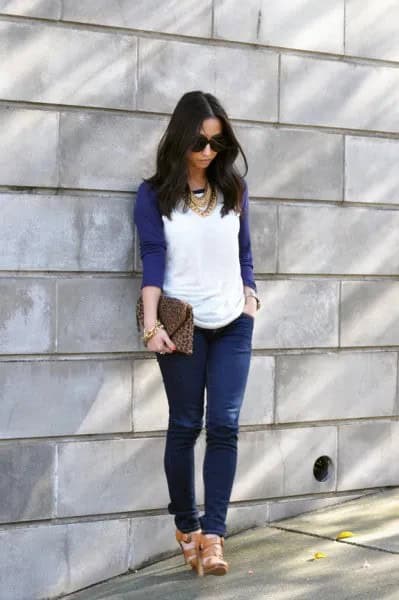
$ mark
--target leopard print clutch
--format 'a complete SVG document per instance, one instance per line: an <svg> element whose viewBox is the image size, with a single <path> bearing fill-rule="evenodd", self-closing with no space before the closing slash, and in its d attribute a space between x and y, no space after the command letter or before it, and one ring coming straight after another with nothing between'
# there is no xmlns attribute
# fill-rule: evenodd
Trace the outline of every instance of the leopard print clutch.
<svg viewBox="0 0 399 600"><path fill-rule="evenodd" d="M179 299L161 295L158 306L158 317L164 326L170 338L176 347L176 351L189 355L193 353L193 336L194 332L193 311L191 305ZM144 328L144 309L141 294L137 301L136 314L137 326L139 330Z"/></svg>

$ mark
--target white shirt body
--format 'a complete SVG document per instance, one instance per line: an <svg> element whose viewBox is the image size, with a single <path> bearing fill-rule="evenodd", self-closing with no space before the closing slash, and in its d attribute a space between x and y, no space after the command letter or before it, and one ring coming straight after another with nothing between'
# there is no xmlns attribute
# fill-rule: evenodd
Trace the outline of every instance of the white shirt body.
<svg viewBox="0 0 399 600"><path fill-rule="evenodd" d="M192 305L195 325L208 329L223 327L242 314L245 302L244 290L239 261L239 240L240 216L233 210L223 217L220 212L223 202L222 194L218 192L217 205L210 215L202 217L190 209L183 211L183 203L179 204L172 213L172 221L163 215L164 230L167 246L165 275L163 291L166 295L186 301Z"/></svg>

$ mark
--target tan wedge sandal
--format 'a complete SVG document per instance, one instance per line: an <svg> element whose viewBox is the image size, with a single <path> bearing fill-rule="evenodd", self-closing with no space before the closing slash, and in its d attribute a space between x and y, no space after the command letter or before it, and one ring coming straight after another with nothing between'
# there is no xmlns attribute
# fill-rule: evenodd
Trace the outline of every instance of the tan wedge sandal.
<svg viewBox="0 0 399 600"><path fill-rule="evenodd" d="M197 572L198 576L203 576L203 570L200 558L200 550L201 530L188 533L181 532L180 530L176 530L176 539L182 550L185 561L186 564L190 565L193 570Z"/></svg>
<svg viewBox="0 0 399 600"><path fill-rule="evenodd" d="M224 538L213 534L212 537L207 537L203 534L201 535L200 550L200 556L204 574L225 575L228 571L228 564L224 559L223 553L224 543Z"/></svg>

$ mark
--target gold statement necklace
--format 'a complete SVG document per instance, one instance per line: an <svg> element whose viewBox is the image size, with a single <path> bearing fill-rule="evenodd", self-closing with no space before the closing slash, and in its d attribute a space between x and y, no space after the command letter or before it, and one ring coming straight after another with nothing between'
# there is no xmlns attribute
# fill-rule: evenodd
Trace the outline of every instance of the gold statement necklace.
<svg viewBox="0 0 399 600"><path fill-rule="evenodd" d="M204 194L198 198L191 190L187 193L187 203L190 208L197 214L203 217L208 216L213 211L215 207L217 202L217 198L216 191L207 183Z"/></svg>

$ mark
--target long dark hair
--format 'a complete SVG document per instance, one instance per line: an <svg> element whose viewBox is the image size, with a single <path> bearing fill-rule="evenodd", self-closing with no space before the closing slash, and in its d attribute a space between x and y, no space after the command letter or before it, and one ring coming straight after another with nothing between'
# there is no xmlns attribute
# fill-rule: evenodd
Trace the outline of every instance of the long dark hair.
<svg viewBox="0 0 399 600"><path fill-rule="evenodd" d="M156 189L161 213L171 219L171 213L181 198L185 198L188 187L188 176L186 156L195 138L199 134L203 121L208 118L219 118L222 125L222 134L226 141L227 149L218 153L207 168L207 178L212 187L221 191L223 195L224 201L221 211L223 216L231 210L240 211L243 189L243 181L234 164L237 157L241 154L245 167L245 176L248 169L247 159L234 133L226 112L216 97L211 94L200 91L191 91L183 95L178 102L174 110L166 130L161 139L157 150L156 171L154 175L145 180Z"/></svg>

